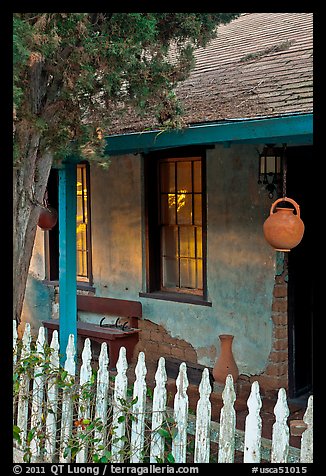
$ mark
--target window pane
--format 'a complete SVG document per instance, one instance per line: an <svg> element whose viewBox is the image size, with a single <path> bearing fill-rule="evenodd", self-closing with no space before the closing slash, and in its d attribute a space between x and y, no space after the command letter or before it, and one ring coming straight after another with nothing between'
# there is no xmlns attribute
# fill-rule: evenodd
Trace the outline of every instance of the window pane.
<svg viewBox="0 0 326 476"><path fill-rule="evenodd" d="M190 257L194 258L195 256L195 229L192 227L180 227L180 256L183 257Z"/></svg>
<svg viewBox="0 0 326 476"><path fill-rule="evenodd" d="M87 220L88 196L86 174L87 176L87 167L83 164L79 164L77 167L77 227L76 231L77 263L77 276L80 278L85 278L89 277L88 262L88 237Z"/></svg>
<svg viewBox="0 0 326 476"><path fill-rule="evenodd" d="M77 227L76 237L77 241L77 275L87 277L87 251L86 224L80 223Z"/></svg>
<svg viewBox="0 0 326 476"><path fill-rule="evenodd" d="M201 226L202 224L202 196L198 194L195 194L194 197L194 224L197 225Z"/></svg>
<svg viewBox="0 0 326 476"><path fill-rule="evenodd" d="M175 195L173 194L162 194L161 197L161 221L160 219L161 224L175 224L175 211L176 213L175 206Z"/></svg>
<svg viewBox="0 0 326 476"><path fill-rule="evenodd" d="M79 166L77 166L77 196L81 195L82 193L82 168Z"/></svg>
<svg viewBox="0 0 326 476"><path fill-rule="evenodd" d="M82 184L82 169L81 167L77 167L77 224L82 223L83 223L83 203Z"/></svg>
<svg viewBox="0 0 326 476"><path fill-rule="evenodd" d="M197 260L197 285L198 289L203 289L203 277L202 264L202 260L200 259L201 260Z"/></svg>
<svg viewBox="0 0 326 476"><path fill-rule="evenodd" d="M84 209L84 222L87 223L87 191L86 172L86 167L85 165L82 169L82 174L83 182L82 180L83 186L83 191L84 205L83 203Z"/></svg>
<svg viewBox="0 0 326 476"><path fill-rule="evenodd" d="M191 162L178 162L177 165L177 191L182 193L187 192L192 192L192 179L191 166Z"/></svg>
<svg viewBox="0 0 326 476"><path fill-rule="evenodd" d="M83 223L83 203L82 196L77 195L77 224L82 223Z"/></svg>
<svg viewBox="0 0 326 476"><path fill-rule="evenodd" d="M177 222L178 224L182 224L191 225L192 223L192 194L178 194L177 197Z"/></svg>
<svg viewBox="0 0 326 476"><path fill-rule="evenodd" d="M196 161L193 163L194 173L194 192L201 192L202 190L202 186L201 167L201 163L200 161Z"/></svg>
<svg viewBox="0 0 326 476"><path fill-rule="evenodd" d="M166 287L170 288L174 288L179 286L178 271L178 260L174 259L167 258L163 258L163 286Z"/></svg>
<svg viewBox="0 0 326 476"><path fill-rule="evenodd" d="M197 250L197 258L202 258L202 229L201 227L197 227L196 230L196 236L197 244L196 242Z"/></svg>
<svg viewBox="0 0 326 476"><path fill-rule="evenodd" d="M164 162L160 164L161 191L161 192L172 193L176 192L175 191L175 163L173 162Z"/></svg>
<svg viewBox="0 0 326 476"><path fill-rule="evenodd" d="M185 259L181 258L180 261L180 286L183 288L188 288L195 289L196 287L196 260L192 259Z"/></svg>
<svg viewBox="0 0 326 476"><path fill-rule="evenodd" d="M163 256L172 258L177 259L178 242L177 227L165 226L162 229L162 250Z"/></svg>

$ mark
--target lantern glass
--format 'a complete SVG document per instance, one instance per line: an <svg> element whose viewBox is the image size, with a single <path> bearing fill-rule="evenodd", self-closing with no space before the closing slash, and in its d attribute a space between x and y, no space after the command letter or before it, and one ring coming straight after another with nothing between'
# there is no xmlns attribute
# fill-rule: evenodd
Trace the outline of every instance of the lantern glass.
<svg viewBox="0 0 326 476"><path fill-rule="evenodd" d="M272 197L277 188L276 186L280 181L282 173L282 159L284 151L284 148L279 147L275 147L270 144L265 146L263 150L259 155L259 171L258 184L265 184L267 189L269 193L270 198Z"/></svg>
<svg viewBox="0 0 326 476"><path fill-rule="evenodd" d="M269 175L271 175L275 173L276 166L275 162L276 162L275 158L276 160L275 156L267 156L266 159L266 173Z"/></svg>

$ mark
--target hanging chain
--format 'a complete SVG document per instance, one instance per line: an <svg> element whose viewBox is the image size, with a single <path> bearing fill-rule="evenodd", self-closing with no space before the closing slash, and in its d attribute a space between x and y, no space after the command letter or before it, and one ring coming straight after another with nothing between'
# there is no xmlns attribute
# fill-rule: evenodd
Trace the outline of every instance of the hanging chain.
<svg viewBox="0 0 326 476"><path fill-rule="evenodd" d="M287 160L285 152L286 148L286 146L287 145L283 144L282 164L283 172L283 191L282 189L283 194L283 198L287 197L286 196L286 184L287 166Z"/></svg>

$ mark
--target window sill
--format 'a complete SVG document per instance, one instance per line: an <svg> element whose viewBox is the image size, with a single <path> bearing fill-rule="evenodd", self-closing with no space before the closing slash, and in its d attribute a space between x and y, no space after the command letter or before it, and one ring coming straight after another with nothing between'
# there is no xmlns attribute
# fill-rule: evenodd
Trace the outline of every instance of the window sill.
<svg viewBox="0 0 326 476"><path fill-rule="evenodd" d="M78 290L85 291L89 291L95 293L96 290L94 286L86 282L78 282L77 280L77 292ZM59 281L57 280L45 280L47 279L43 280L43 283L50 286L59 286Z"/></svg>
<svg viewBox="0 0 326 476"><path fill-rule="evenodd" d="M202 296L186 294L178 293L171 293L160 291L150 292L152 293L144 292L140 292L139 295L141 297L155 299L170 301L205 306L212 307L212 302L205 300Z"/></svg>

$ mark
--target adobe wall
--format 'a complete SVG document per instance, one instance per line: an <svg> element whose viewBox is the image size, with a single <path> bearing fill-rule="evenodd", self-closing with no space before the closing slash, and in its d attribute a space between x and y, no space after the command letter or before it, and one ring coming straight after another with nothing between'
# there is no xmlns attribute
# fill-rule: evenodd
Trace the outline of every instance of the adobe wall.
<svg viewBox="0 0 326 476"><path fill-rule="evenodd" d="M92 256L95 296L142 301L143 319L139 325L142 330L137 350L144 350L147 361L155 364L160 356L170 357L212 368L219 354L219 334L229 333L234 335L233 351L241 374L240 383L244 388L255 376L260 376L261 386L268 389L286 382L287 317L286 308L286 284L284 275L277 276L277 253L265 242L261 227L268 214L271 203L264 188L257 184L258 153L256 145L233 145L229 148L219 145L207 151L207 271L208 296L212 306L205 306L172 302L140 297L139 292L145 291L146 267L143 187L144 183L142 160L139 155L112 157L110 166L107 170L91 165ZM47 309L58 315L58 301L53 289L43 287L43 306L37 305L38 293L28 291L24 311L25 321L32 319L35 329L42 319L49 319ZM39 237L35 246L30 276L42 288L42 232L38 231ZM80 313L79 319L97 323L101 316ZM45 301L51 306L44 306Z"/></svg>

